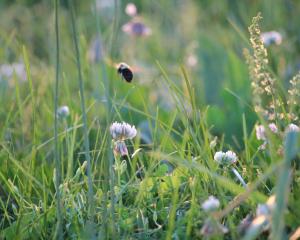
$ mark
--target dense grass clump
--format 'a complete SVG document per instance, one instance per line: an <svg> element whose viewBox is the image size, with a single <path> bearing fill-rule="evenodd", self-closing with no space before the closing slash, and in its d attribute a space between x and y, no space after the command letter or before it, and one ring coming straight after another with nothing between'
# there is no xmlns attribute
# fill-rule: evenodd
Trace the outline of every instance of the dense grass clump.
<svg viewBox="0 0 300 240"><path fill-rule="evenodd" d="M0 239L269 239L296 239L300 224L300 163L300 74L296 72L298 54L289 52L291 48L296 50L296 40L291 40L297 26L292 20L297 17L293 10L274 4L271 12L282 19L272 22L266 6L252 3L209 1L187 1L183 3L175 1L138 1L127 5L119 1L53 1L53 5L45 1L16 1L0 3L5 9L0 36L0 107ZM274 31L261 33L261 23L265 23L267 28L286 27L286 35ZM119 62L126 62L120 70ZM133 73L133 80L125 79Z"/></svg>

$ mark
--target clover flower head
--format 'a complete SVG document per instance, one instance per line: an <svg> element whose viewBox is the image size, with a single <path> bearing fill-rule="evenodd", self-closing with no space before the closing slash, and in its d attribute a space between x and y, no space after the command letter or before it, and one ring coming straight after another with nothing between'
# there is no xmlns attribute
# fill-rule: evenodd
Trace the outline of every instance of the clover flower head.
<svg viewBox="0 0 300 240"><path fill-rule="evenodd" d="M268 207L267 204L258 204L256 211L256 216L264 215L268 215L269 213L270 212Z"/></svg>
<svg viewBox="0 0 300 240"><path fill-rule="evenodd" d="M282 36L279 32L275 31L271 31L269 32L265 32L261 34L261 39L265 46L268 46L272 44L280 45L282 41Z"/></svg>
<svg viewBox="0 0 300 240"><path fill-rule="evenodd" d="M135 36L148 36L152 34L152 33L151 29L144 24L140 19L136 18L135 18L123 25L122 28L123 32L124 32L130 35Z"/></svg>
<svg viewBox="0 0 300 240"><path fill-rule="evenodd" d="M8 64L4 64L0 65L0 79L2 78L9 79L13 78L14 74L22 81L26 81L27 79L25 65L22 63L15 62L17 63Z"/></svg>
<svg viewBox="0 0 300 240"><path fill-rule="evenodd" d="M227 151L225 154L225 159L226 157L227 162L231 163L235 163L237 160L237 156L235 152L231 151Z"/></svg>
<svg viewBox="0 0 300 240"><path fill-rule="evenodd" d="M186 61L185 61L187 66L192 68L196 66L198 63L198 59L196 55L195 54L191 54L187 56Z"/></svg>
<svg viewBox="0 0 300 240"><path fill-rule="evenodd" d="M135 4L133 3L128 3L125 8L125 13L129 16L133 17L137 15L137 9Z"/></svg>
<svg viewBox="0 0 300 240"><path fill-rule="evenodd" d="M265 129L263 125L258 125L255 127L256 131L256 138L259 140L266 140L266 138Z"/></svg>
<svg viewBox="0 0 300 240"><path fill-rule="evenodd" d="M219 163L221 163L222 162L224 157L225 157L225 153L221 151L217 151L219 152L216 152L214 156L214 160L218 162Z"/></svg>
<svg viewBox="0 0 300 240"><path fill-rule="evenodd" d="M127 156L128 155L128 151L127 147L125 143L125 140L134 138L135 137L137 133L136 129L134 125L131 126L130 124L123 122L122 123L114 122L110 127L110 132L113 139L114 145L114 151L115 155L121 154L119 155L123 156Z"/></svg>
<svg viewBox="0 0 300 240"><path fill-rule="evenodd" d="M292 123L290 124L289 124L287 128L287 132L300 132L300 128L296 125Z"/></svg>
<svg viewBox="0 0 300 240"><path fill-rule="evenodd" d="M275 195L271 195L273 196L270 196L266 203L262 204L258 204L258 206L256 210L256 216L253 220L247 231L249 232L257 229L260 228L263 230L268 230L270 227L272 220L272 216L273 212L276 207L276 200Z"/></svg>
<svg viewBox="0 0 300 240"><path fill-rule="evenodd" d="M258 204L258 206L256 210L256 216L264 215L267 216L271 216L276 206L276 200L275 195L273 195L269 197L266 203L262 204Z"/></svg>
<svg viewBox="0 0 300 240"><path fill-rule="evenodd" d="M210 196L207 200L202 203L202 205L201 205L204 211L209 212L215 210L219 208L220 204L219 200L213 196Z"/></svg>
<svg viewBox="0 0 300 240"><path fill-rule="evenodd" d="M70 113L69 107L65 105L63 106L62 106L57 109L57 115L58 117L63 119L64 118L68 117Z"/></svg>
<svg viewBox="0 0 300 240"><path fill-rule="evenodd" d="M275 123L270 123L268 126L270 130L274 133L278 133L278 129Z"/></svg>
<svg viewBox="0 0 300 240"><path fill-rule="evenodd" d="M110 130L110 132L113 139L117 141L123 141L127 139L131 139L135 137L137 133L136 129L134 125L131 126L130 124L123 122L121 123L115 122L111 125Z"/></svg>
<svg viewBox="0 0 300 240"><path fill-rule="evenodd" d="M237 161L237 157L236 153L235 153L232 151L227 151L226 153L221 151L217 152L216 152L214 156L214 160L217 162L222 165L228 165L233 164Z"/></svg>

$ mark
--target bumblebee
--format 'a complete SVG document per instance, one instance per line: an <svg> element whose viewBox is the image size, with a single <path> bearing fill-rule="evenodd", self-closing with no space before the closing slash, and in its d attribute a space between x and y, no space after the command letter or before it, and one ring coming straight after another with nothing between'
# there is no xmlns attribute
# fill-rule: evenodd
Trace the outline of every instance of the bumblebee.
<svg viewBox="0 0 300 240"><path fill-rule="evenodd" d="M126 80L129 84L132 81L133 77L133 73L130 67L125 63L120 63L117 68L118 73L122 76L122 78Z"/></svg>

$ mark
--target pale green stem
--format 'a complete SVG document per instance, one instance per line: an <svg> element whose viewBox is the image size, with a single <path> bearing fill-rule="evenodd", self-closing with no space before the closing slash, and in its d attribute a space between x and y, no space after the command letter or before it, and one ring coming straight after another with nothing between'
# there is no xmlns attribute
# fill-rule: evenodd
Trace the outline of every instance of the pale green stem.
<svg viewBox="0 0 300 240"><path fill-rule="evenodd" d="M233 166L231 169L232 171L241 183L243 186L244 187L245 187L246 189L247 185L240 174L238 172Z"/></svg>
<svg viewBox="0 0 300 240"><path fill-rule="evenodd" d="M59 75L60 59L59 52L60 54L59 41L58 18L58 0L56 0L55 3L55 24L56 46L56 76L55 85L54 108L54 131L55 153L55 167L56 169L55 174L55 178L56 200L56 206L57 222L57 226L55 236L55 238L62 239L63 239L63 230L62 228L63 224L61 200L60 192L59 185L60 187L61 177L61 171L60 160L58 142L58 118L57 114L58 106L58 99L59 79Z"/></svg>

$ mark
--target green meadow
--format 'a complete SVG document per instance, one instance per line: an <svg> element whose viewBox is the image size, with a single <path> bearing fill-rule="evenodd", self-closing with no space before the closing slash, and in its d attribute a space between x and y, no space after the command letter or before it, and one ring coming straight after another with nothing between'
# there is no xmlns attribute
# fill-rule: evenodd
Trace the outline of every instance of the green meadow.
<svg viewBox="0 0 300 240"><path fill-rule="evenodd" d="M297 0L226 0L146 0L0 0L0 239L164 239L168 240L191 239L288 239L293 240L300 239L300 5Z"/></svg>

